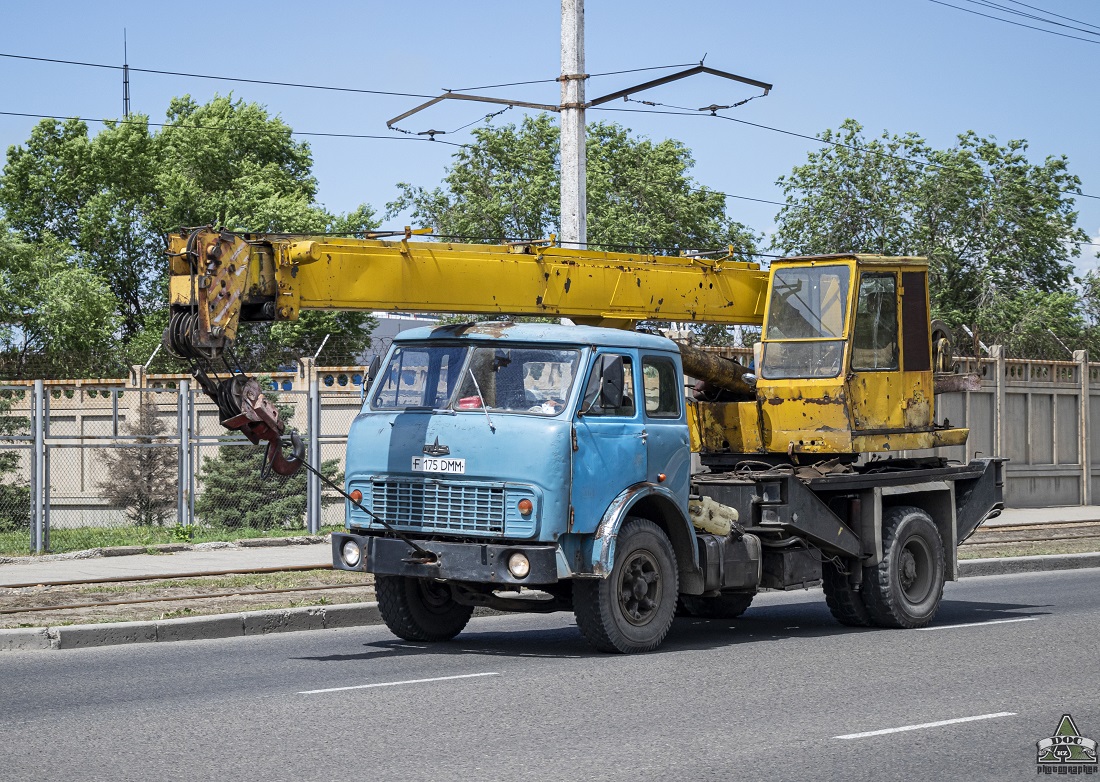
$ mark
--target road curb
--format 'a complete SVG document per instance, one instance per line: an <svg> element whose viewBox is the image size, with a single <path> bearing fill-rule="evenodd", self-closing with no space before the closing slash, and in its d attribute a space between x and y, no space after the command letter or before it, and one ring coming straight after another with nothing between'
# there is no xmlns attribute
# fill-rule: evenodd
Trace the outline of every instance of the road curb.
<svg viewBox="0 0 1100 782"><path fill-rule="evenodd" d="M965 560L959 560L959 577L968 577L1054 571L1100 567L1100 552L1085 553L992 558Z"/></svg>
<svg viewBox="0 0 1100 782"><path fill-rule="evenodd" d="M227 638L309 630L335 629L382 624L382 618L376 602L356 604L279 609L139 622L124 622L33 628L0 629L0 651L85 648L137 643L156 643Z"/></svg>
<svg viewBox="0 0 1100 782"><path fill-rule="evenodd" d="M127 622L33 628L0 629L0 652L84 648L137 643L156 643L266 635L274 633L347 628L382 624L382 619L377 602L279 609L142 622ZM1092 553L964 560L959 562L960 577L971 577L1100 567L1100 552ZM501 612L477 607L475 616L495 615Z"/></svg>

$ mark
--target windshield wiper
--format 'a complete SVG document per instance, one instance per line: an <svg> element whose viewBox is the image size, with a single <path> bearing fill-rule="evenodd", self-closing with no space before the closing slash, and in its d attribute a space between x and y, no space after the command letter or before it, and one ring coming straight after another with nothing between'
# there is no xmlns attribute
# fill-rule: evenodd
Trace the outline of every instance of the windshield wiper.
<svg viewBox="0 0 1100 782"><path fill-rule="evenodd" d="M467 368L476 390L478 394L478 398L481 404L481 408L485 415L491 432L495 433L495 428L485 404L485 399L472 368L472 361Z"/></svg>

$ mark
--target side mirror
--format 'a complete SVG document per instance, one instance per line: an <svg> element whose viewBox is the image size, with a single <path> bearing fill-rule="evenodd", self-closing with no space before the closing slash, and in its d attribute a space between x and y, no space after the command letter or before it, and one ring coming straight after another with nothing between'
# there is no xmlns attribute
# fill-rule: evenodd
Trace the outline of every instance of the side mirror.
<svg viewBox="0 0 1100 782"><path fill-rule="evenodd" d="M381 366L381 358L379 355L375 355L369 366L366 377L366 384L372 383L380 370Z"/></svg>
<svg viewBox="0 0 1100 782"><path fill-rule="evenodd" d="M381 365L381 356L375 355L370 364L361 386L361 399L365 399L370 387L380 371Z"/></svg>
<svg viewBox="0 0 1100 782"><path fill-rule="evenodd" d="M622 357L609 354L603 354L596 361L586 389L581 411L582 413L590 411L594 407L615 409L622 406L624 394L624 363Z"/></svg>

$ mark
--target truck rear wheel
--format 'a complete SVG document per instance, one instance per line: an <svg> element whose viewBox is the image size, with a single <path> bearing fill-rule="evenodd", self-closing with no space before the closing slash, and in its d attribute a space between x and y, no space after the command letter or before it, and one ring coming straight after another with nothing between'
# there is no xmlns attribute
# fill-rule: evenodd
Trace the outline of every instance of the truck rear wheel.
<svg viewBox="0 0 1100 782"><path fill-rule="evenodd" d="M848 574L840 569L833 562L827 561L822 564L822 583L828 607L834 618L843 625L854 627L869 627L875 624L860 592L849 583ZM858 562L852 566L859 567Z"/></svg>
<svg viewBox="0 0 1100 782"><path fill-rule="evenodd" d="M875 567L865 569L862 592L865 604L874 623L883 626L905 628L923 627L931 622L940 604L945 578L944 550L941 536L931 518L924 510L907 506L883 508L883 560Z"/></svg>
<svg viewBox="0 0 1100 782"><path fill-rule="evenodd" d="M665 533L653 522L640 518L628 518L617 536L614 565L609 577L597 580L579 579L574 581L573 594L576 621L586 639L598 650L608 652L631 653L650 651L660 645L670 628L674 617L678 594L678 574L674 551Z"/></svg>
<svg viewBox="0 0 1100 782"><path fill-rule="evenodd" d="M464 629L472 614L473 607L461 605L454 600L449 587L432 580L390 575L375 575L375 586L380 612L385 623L392 633L403 639L413 641L443 641L451 639Z"/></svg>
<svg viewBox="0 0 1100 782"><path fill-rule="evenodd" d="M752 602L755 594L745 593L726 593L716 596L680 595L685 609L689 615L702 618L725 619L733 619L744 613Z"/></svg>

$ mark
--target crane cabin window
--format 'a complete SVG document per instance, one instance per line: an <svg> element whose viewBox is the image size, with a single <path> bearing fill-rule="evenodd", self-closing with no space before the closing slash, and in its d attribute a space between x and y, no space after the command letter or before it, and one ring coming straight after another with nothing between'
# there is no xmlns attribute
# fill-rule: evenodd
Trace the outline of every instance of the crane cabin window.
<svg viewBox="0 0 1100 782"><path fill-rule="evenodd" d="M851 364L852 370L897 370L899 365L898 316L897 284L896 275L892 273L866 273L861 276L855 316Z"/></svg>
<svg viewBox="0 0 1100 782"><path fill-rule="evenodd" d="M844 354L844 336L850 281L850 271L847 265L817 265L779 269L773 274L772 291L764 337L764 350L761 372L765 379L819 378L835 377L840 373Z"/></svg>

